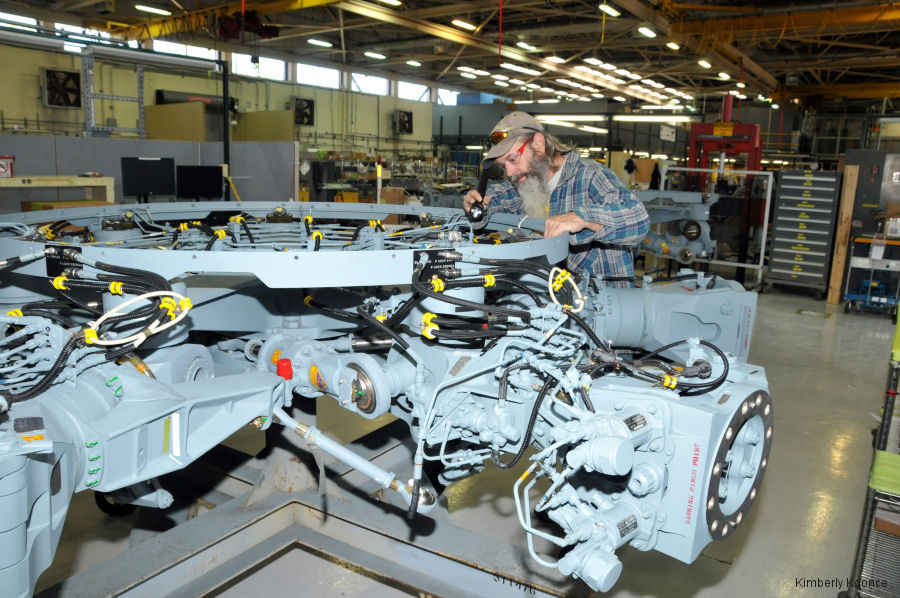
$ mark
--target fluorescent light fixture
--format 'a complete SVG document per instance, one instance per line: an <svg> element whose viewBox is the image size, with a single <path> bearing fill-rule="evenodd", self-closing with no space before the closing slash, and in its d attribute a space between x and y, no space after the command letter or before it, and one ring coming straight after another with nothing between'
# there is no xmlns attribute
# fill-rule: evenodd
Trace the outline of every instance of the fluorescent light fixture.
<svg viewBox="0 0 900 598"><path fill-rule="evenodd" d="M680 47L677 43L669 41L665 46L674 51L679 51Z"/></svg>
<svg viewBox="0 0 900 598"><path fill-rule="evenodd" d="M380 60L384 60L386 57L385 55L375 52L370 51L366 51L365 53L364 51L364 56L371 58Z"/></svg>
<svg viewBox="0 0 900 598"><path fill-rule="evenodd" d="M451 24L462 29L470 31L474 31L477 27L474 25L465 21L458 19L451 20Z"/></svg>
<svg viewBox="0 0 900 598"><path fill-rule="evenodd" d="M466 144L465 149L470 150L481 150L484 148L480 145L467 145Z"/></svg>
<svg viewBox="0 0 900 598"><path fill-rule="evenodd" d="M701 67L707 69L711 68L712 65L708 61L704 59L699 59L698 63Z"/></svg>
<svg viewBox="0 0 900 598"><path fill-rule="evenodd" d="M721 79L724 80L728 80L730 79L730 75L728 73L724 72L720 72L716 75Z"/></svg>
<svg viewBox="0 0 900 598"><path fill-rule="evenodd" d="M322 47L329 48L333 47L333 44L327 41L317 39L313 38L306 40L309 44Z"/></svg>
<svg viewBox="0 0 900 598"><path fill-rule="evenodd" d="M475 70L470 71L477 75L482 76L490 76L491 74L489 72L477 69L473 69Z"/></svg>
<svg viewBox="0 0 900 598"><path fill-rule="evenodd" d="M532 83L528 83L524 86L527 87L529 89L540 89L540 87L538 84Z"/></svg>
<svg viewBox="0 0 900 598"><path fill-rule="evenodd" d="M590 98L584 96L577 98L577 101L585 102L589 102L591 101Z"/></svg>
<svg viewBox="0 0 900 598"><path fill-rule="evenodd" d="M602 115L586 114L539 114L534 117L537 121L562 120L572 122L592 122L605 121L606 117Z"/></svg>
<svg viewBox="0 0 900 598"><path fill-rule="evenodd" d="M506 76L501 74L492 74L491 77L502 81L506 81L510 78Z"/></svg>
<svg viewBox="0 0 900 598"><path fill-rule="evenodd" d="M626 76L630 79L634 80L638 80L642 78L642 76L638 74L629 72Z"/></svg>
<svg viewBox="0 0 900 598"><path fill-rule="evenodd" d="M548 125L557 126L561 127L570 128L574 128L577 126L573 123L559 120L548 120L541 121Z"/></svg>
<svg viewBox="0 0 900 598"><path fill-rule="evenodd" d="M757 101L763 102L767 101L767 99L764 95L760 94L758 94L757 97Z"/></svg>
<svg viewBox="0 0 900 598"><path fill-rule="evenodd" d="M494 81L494 84L498 86L505 87L509 87L509 83L508 83L504 81L501 81L497 80L499 81Z"/></svg>
<svg viewBox="0 0 900 598"><path fill-rule="evenodd" d="M600 152L605 151L605 148L597 147L591 147L589 148L588 148L590 152Z"/></svg>
<svg viewBox="0 0 900 598"><path fill-rule="evenodd" d="M477 77L475 74L467 72L464 72L460 73L460 76L469 79L477 79Z"/></svg>
<svg viewBox="0 0 900 598"><path fill-rule="evenodd" d="M516 85L522 86L526 83L525 82L519 79L509 79L509 83Z"/></svg>
<svg viewBox="0 0 900 598"><path fill-rule="evenodd" d="M595 58L592 57L590 58L583 59L585 63L595 66L600 66L604 64L603 62Z"/></svg>
<svg viewBox="0 0 900 598"><path fill-rule="evenodd" d="M529 100L531 99L527 100L516 100L515 103L520 105L523 104L530 104L534 103L534 100Z"/></svg>
<svg viewBox="0 0 900 598"><path fill-rule="evenodd" d="M736 83L736 85L739 89L743 89L746 87L745 83L741 82Z"/></svg>
<svg viewBox="0 0 900 598"><path fill-rule="evenodd" d="M541 87L540 90L541 91L549 93L554 93L556 90L553 89L548 87Z"/></svg>
<svg viewBox="0 0 900 598"><path fill-rule="evenodd" d="M609 132L608 129L585 125L577 128L584 131L596 133L601 134L606 134Z"/></svg>
<svg viewBox="0 0 900 598"><path fill-rule="evenodd" d="M551 56L546 57L546 60L553 63L560 64L564 63L567 61L565 59L555 55Z"/></svg>
<svg viewBox="0 0 900 598"><path fill-rule="evenodd" d="M600 93L592 93L594 94L590 94L595 98L601 99L605 97L604 94Z"/></svg>
<svg viewBox="0 0 900 598"><path fill-rule="evenodd" d="M667 160L669 155L665 154L653 154L649 157L652 159L658 159Z"/></svg>
<svg viewBox="0 0 900 598"><path fill-rule="evenodd" d="M542 99L538 100L539 105L540 104L546 104L557 103L560 101L557 99Z"/></svg>
<svg viewBox="0 0 900 598"><path fill-rule="evenodd" d="M736 96L740 93L736 90L730 90L729 89L728 94L734 96Z"/></svg>
<svg viewBox="0 0 900 598"><path fill-rule="evenodd" d="M621 122L632 122L655 123L684 123L693 121L695 117L688 115L641 115L627 114L625 115L613 115L611 120Z"/></svg>
<svg viewBox="0 0 900 598"><path fill-rule="evenodd" d="M170 16L172 15L171 11L158 7L149 5L139 4L135 4L134 7L137 10L144 12L165 16Z"/></svg>
<svg viewBox="0 0 900 598"><path fill-rule="evenodd" d="M646 37L651 38L655 38L657 35L655 31L646 26L641 26L643 27L638 28L638 32Z"/></svg>
<svg viewBox="0 0 900 598"><path fill-rule="evenodd" d="M771 105L771 109L776 110L777 110L781 107L776 103L772 103Z"/></svg>
<svg viewBox="0 0 900 598"><path fill-rule="evenodd" d="M648 110L683 110L684 106L680 105L670 104L665 105L649 104L641 105L641 109Z"/></svg>
<svg viewBox="0 0 900 598"><path fill-rule="evenodd" d="M503 68L524 74L535 76L540 75L540 71L512 63L502 63L499 65Z"/></svg>
<svg viewBox="0 0 900 598"><path fill-rule="evenodd" d="M604 2L604 4L599 5L598 9L611 17L616 18L622 14L617 10Z"/></svg>
<svg viewBox="0 0 900 598"><path fill-rule="evenodd" d="M516 45L518 47L524 49L528 51L536 51L537 49L536 47L523 41L519 41Z"/></svg>
<svg viewBox="0 0 900 598"><path fill-rule="evenodd" d="M627 76L631 74L630 73L627 69L621 68L615 68L614 72L623 76Z"/></svg>
<svg viewBox="0 0 900 598"><path fill-rule="evenodd" d="M619 102L625 102L626 100L627 99L621 96L614 96L612 99Z"/></svg>
<svg viewBox="0 0 900 598"><path fill-rule="evenodd" d="M473 67L463 66L458 66L457 69L464 72L474 72L475 69L471 68Z"/></svg>
<svg viewBox="0 0 900 598"><path fill-rule="evenodd" d="M405 62L407 65L415 67L420 67L423 65L419 62L414 60L409 60Z"/></svg>
<svg viewBox="0 0 900 598"><path fill-rule="evenodd" d="M403 3L399 0L377 0L380 2L387 5L394 6L399 6Z"/></svg>

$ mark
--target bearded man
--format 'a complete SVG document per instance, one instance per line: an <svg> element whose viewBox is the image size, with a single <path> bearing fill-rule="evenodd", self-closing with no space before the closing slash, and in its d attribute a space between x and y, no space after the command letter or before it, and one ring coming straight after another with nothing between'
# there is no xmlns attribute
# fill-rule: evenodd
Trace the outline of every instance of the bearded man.
<svg viewBox="0 0 900 598"><path fill-rule="evenodd" d="M581 159L574 147L565 145L546 132L542 124L527 113L515 111L502 118L493 129L489 138L493 144L485 158L487 168L491 161L504 167L508 179L489 187L483 199L474 188L463 197L463 206L467 213L477 200L484 203L488 215L497 212L511 213L546 219L544 236L551 237L566 233L570 234L570 252L566 267L602 279L611 286L633 286L634 268L634 249L645 237L649 228L649 217L642 203L609 169L594 161Z"/></svg>

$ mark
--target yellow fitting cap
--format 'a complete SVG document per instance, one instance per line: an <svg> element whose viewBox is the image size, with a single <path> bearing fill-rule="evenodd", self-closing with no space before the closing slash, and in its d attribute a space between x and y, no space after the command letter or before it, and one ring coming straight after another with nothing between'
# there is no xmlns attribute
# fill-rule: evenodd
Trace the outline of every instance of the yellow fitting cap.
<svg viewBox="0 0 900 598"><path fill-rule="evenodd" d="M109 291L111 294L124 295L123 288L123 282L119 281L112 281L109 285Z"/></svg>
<svg viewBox="0 0 900 598"><path fill-rule="evenodd" d="M484 285L485 287L489 287L494 286L496 282L496 278L495 275L489 273L484 275Z"/></svg>
<svg viewBox="0 0 900 598"><path fill-rule="evenodd" d="M23 313L21 309L15 309L10 311L5 315L11 316L22 317Z"/></svg>
<svg viewBox="0 0 900 598"><path fill-rule="evenodd" d="M97 331L90 328L85 328L84 333L85 343L89 345L94 343L98 338Z"/></svg>
<svg viewBox="0 0 900 598"><path fill-rule="evenodd" d="M61 275L56 277L52 280L52 284L55 289L60 290L67 290L68 288L64 283L69 279L65 275Z"/></svg>
<svg viewBox="0 0 900 598"><path fill-rule="evenodd" d="M422 329L422 335L426 338L433 340L435 337L433 334L434 331L439 330L439 326L435 324L431 324Z"/></svg>
<svg viewBox="0 0 900 598"><path fill-rule="evenodd" d="M219 229L215 231L216 236L220 239L224 239L225 238L227 234L225 230L223 229Z"/></svg>
<svg viewBox="0 0 900 598"><path fill-rule="evenodd" d="M442 292L445 288L445 284L443 280L439 278L434 278L431 282L433 286L434 292Z"/></svg>
<svg viewBox="0 0 900 598"><path fill-rule="evenodd" d="M315 240L323 238L323 234L319 231L318 230L312 232L311 238Z"/></svg>

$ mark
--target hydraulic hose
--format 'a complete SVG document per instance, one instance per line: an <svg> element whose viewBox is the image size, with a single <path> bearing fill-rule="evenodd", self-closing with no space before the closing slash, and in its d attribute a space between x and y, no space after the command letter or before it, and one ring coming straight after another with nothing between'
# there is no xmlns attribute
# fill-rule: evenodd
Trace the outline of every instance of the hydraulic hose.
<svg viewBox="0 0 900 598"><path fill-rule="evenodd" d="M492 461L499 467L503 469L507 469L513 467L519 461L530 444L534 425L543 401L551 389L555 384L556 380L550 375L545 381L534 403L522 442L517 453L511 462L505 464L500 458L499 451L493 450L491 454Z"/></svg>

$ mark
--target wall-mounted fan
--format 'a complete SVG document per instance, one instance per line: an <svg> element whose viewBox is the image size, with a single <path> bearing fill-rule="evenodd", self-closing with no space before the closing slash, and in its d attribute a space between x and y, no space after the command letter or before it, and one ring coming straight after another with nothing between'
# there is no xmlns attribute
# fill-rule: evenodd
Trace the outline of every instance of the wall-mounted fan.
<svg viewBox="0 0 900 598"><path fill-rule="evenodd" d="M394 132L397 134L413 134L413 111L398 110L395 111L394 118Z"/></svg>
<svg viewBox="0 0 900 598"><path fill-rule="evenodd" d="M50 107L78 109L82 107L81 73L76 71L68 71L46 68L42 68L42 82L43 102L44 106Z"/></svg>
<svg viewBox="0 0 900 598"><path fill-rule="evenodd" d="M294 119L295 125L313 126L315 122L315 101L311 99L295 97L291 100L294 113Z"/></svg>

